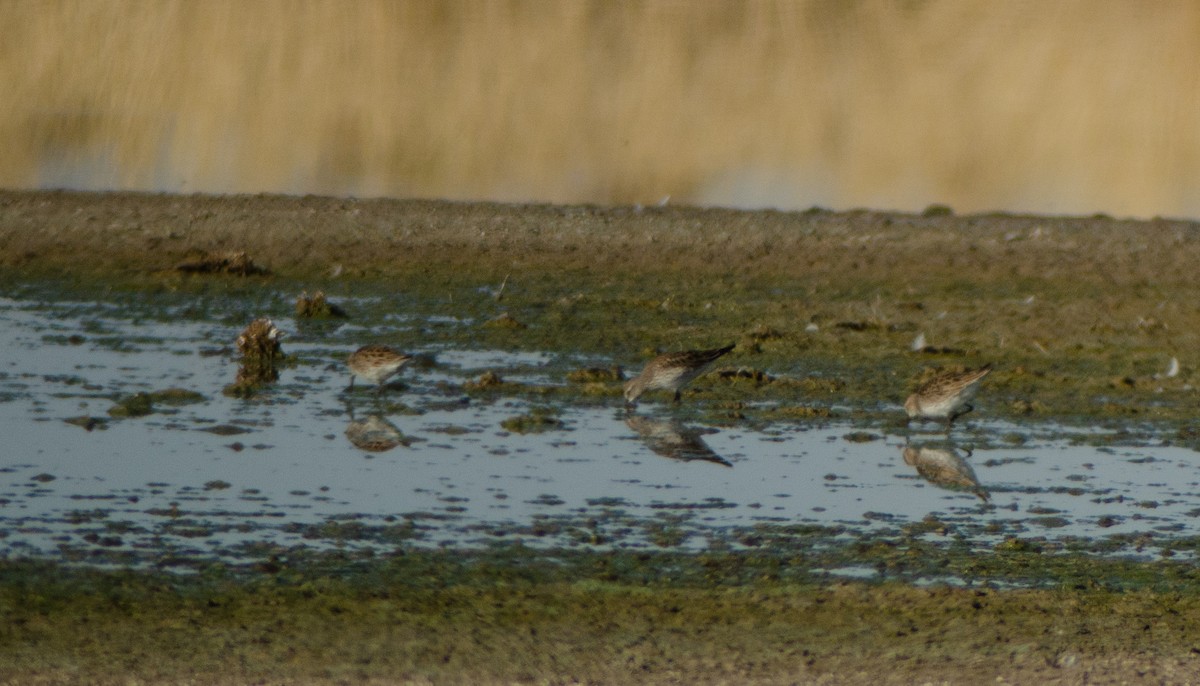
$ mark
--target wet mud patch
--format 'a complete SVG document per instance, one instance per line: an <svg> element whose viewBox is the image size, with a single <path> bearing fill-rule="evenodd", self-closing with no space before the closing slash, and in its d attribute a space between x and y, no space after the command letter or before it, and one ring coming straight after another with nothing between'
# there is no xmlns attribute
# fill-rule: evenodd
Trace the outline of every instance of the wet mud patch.
<svg viewBox="0 0 1200 686"><path fill-rule="evenodd" d="M91 683L118 683L133 675L160 680L196 678L332 683L330 650L354 667L356 679L385 680L418 672L435 681L470 674L476 683L502 683L531 678L634 681L685 674L700 684L747 679L777 683L798 679L894 684L926 679L1033 682L1101 673L1118 679L1153 673L1170 682L1184 680L1195 664L1188 654L1198 637L1192 617L1199 601L1193 591L1113 592L1102 581L1114 575L1100 564L1090 570L1096 579L1065 588L1009 591L795 580L789 559L752 554L703 557L665 553L566 554L539 562L518 548L505 547L479 553L437 552L371 558L348 551L315 555L271 555L252 573L214 566L192 576L60 568L42 563L0 562L0 605L10 623L0 637L10 675L37 674L72 683L82 667ZM322 534L356 538L363 534L350 521Z"/></svg>
<svg viewBox="0 0 1200 686"><path fill-rule="evenodd" d="M580 392L578 369L597 369L577 354L462 349L442 341L411 349L425 360L399 384L376 391L347 392L344 356L364 336L402 335L411 319L367 327L356 324L304 334L283 318L295 360L265 392L247 400L218 392L239 358L230 345L213 354L213 342L233 340L244 317L221 314L246 307L223 293L218 304L149 297L117 307L66 301L9 299L3 303L5 349L19 354L39 382L7 385L23 402L6 404L5 422L19 428L16 453L37 456L35 445L57 443L62 453L14 465L7 491L8 552L99 564L202 569L212 564L252 568L260 551L345 549L369 556L448 546L469 550L516 542L532 551L674 549L696 553L786 550L795 523L834 533L822 541L804 540L801 547L840 550L840 557L796 568L877 578L975 583L962 565L914 566L901 555L881 561L871 555L914 545L973 555L1028 547L1042 553L1192 559L1190 527L1197 506L1185 490L1167 485L1192 472L1191 449L1165 445L1153 426L1112 432L1058 425L973 421L941 434L904 426L887 411L840 409L847 417L745 397L773 385L755 374L709 374L679 407L653 402L632 413L619 398ZM71 326L71 320L128 340L122 348L90 343L44 346L45 329ZM99 423L79 414L115 395L153 410L136 417ZM905 458L909 449L920 450L959 470L955 481ZM81 355L89 360L70 376L43 373ZM173 306L215 313L211 319L172 316ZM618 383L612 371L590 372L584 383ZM1002 584L1038 584L1025 574L995 579ZM96 504L88 518L78 517L80 501ZM838 384L798 383L804 389L838 389Z"/></svg>
<svg viewBox="0 0 1200 686"><path fill-rule="evenodd" d="M861 663L863 645L877 665L866 681L905 683L942 657L1033 678L1084 664L1113 669L1103 656L1188 658L1189 633L1181 628L1177 644L1129 644L1106 612L1116 602L1131 616L1159 618L1194 594L1198 515L1193 351L1200 322L1191 302L1200 231L1189 222L999 216L915 216L868 212L752 213L686 208L566 208L300 198L186 198L134 195L5 193L0 195L0 428L13 440L0 466L6 617L20 617L30 586L56 587L40 563L98 585L128 583L132 611L115 634L163 614L162 579L201 583L220 608L243 583L303 589L280 604L287 617L304 617L314 596L336 598L311 616L377 617L379 594L419 606L432 588L443 602L489 599L489 588L529 583L525 616L575 597L572 583L599 584L623 601L616 625L637 623L647 584L667 603L647 631L665 637L683 599L703 628L734 592L760 595L738 606L731 626L764 626L758 607L831 607L797 655L795 635L770 655L786 656L788 681L802 663L818 676ZM652 400L630 414L619 397L622 379L658 352L718 345L739 342L722 367L686 388L680 407ZM899 403L931 369L993 363L972 415L949 430L906 424ZM287 364L251 398L222 395L238 364L237 333L261 316L286 331ZM956 643L940 654L929 633L965 620L938 614L945 605L973 617L1000 602L1029 662ZM345 354L370 342L397 347L420 360L382 392L346 392ZM373 652L366 663L424 674L473 674L508 682L554 672L499 661L465 664L432 652L400 667ZM631 673L665 675L663 654L627 649L599 668L579 661L580 680L620 681ZM271 274L181 273L173 268L201 246L218 254L243 250ZM62 654L88 598L65 590L51 631L37 634L43 655ZM763 654L729 636L699 635L750 656L725 668L690 664L696 673L740 675ZM223 228L168 235L201 203ZM546 619L538 631L577 638L590 651L613 646ZM863 642L850 617L897 617L872 628L888 639ZM149 400L150 413L118 419L106 411L128 399ZM198 614L206 628L247 638L211 608ZM296 295L321 292L348 316L326 316L314 295L299 310ZM540 417L552 431L516 431L501 423ZM247 680L284 680L311 671L243 673ZM138 212L141 235L104 218ZM451 636L477 620L438 618ZM185 669L227 664L202 651ZM895 643L923 640L910 661ZM95 674L124 674L97 657ZM1084 619L1046 629L1044 617ZM112 567L146 571L88 577ZM124 654L116 638L97 653ZM586 607L570 605L572 621L588 617ZM372 583L403 577L391 592ZM177 403L157 393L181 388Z"/></svg>

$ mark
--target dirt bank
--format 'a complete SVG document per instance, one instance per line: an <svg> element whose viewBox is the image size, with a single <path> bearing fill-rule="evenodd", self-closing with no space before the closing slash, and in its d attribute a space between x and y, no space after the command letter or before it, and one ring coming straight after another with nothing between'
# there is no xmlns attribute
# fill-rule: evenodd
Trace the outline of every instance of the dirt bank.
<svg viewBox="0 0 1200 686"><path fill-rule="evenodd" d="M149 271L168 269L193 252L243 250L281 275L316 274L339 264L351 275L404 273L430 263L488 265L502 269L679 272L759 278L788 278L800 283L861 290L863 285L894 281L903 290L946 280L1019 288L1021 284L1069 276L1079 287L1099 290L1158 286L1190 280L1200 248L1200 224L1181 221L1124 221L1103 217L1081 218L993 215L960 217L934 208L923 216L865 211L838 213L814 209L806 212L745 211L678 207L593 207L281 196L187 196L122 193L0 192L0 261L10 266Z"/></svg>

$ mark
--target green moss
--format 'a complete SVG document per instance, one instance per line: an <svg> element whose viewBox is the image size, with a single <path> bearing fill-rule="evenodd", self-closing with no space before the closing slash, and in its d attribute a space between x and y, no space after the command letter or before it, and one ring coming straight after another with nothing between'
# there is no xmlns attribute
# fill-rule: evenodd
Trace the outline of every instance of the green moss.
<svg viewBox="0 0 1200 686"><path fill-rule="evenodd" d="M66 423L81 427L88 431L98 429L102 430L108 428L108 420L104 418L88 416L71 417L64 420Z"/></svg>
<svg viewBox="0 0 1200 686"><path fill-rule="evenodd" d="M799 405L787 405L774 408L764 413L764 417L772 419L826 419L834 416L832 412L829 408L813 406Z"/></svg>
<svg viewBox="0 0 1200 686"><path fill-rule="evenodd" d="M750 213L694 208L579 208L358 200L354 214L340 200L5 193L0 229L24 247L7 251L0 286L10 298L89 301L99 293L134 318L221 322L230 301L242 312L274 312L304 287L354 299L362 337L400 310L423 325L390 329L386 343L407 349L532 351L554 355L542 371L569 384L513 383L490 371L461 389L485 402L505 394L558 405L613 402L621 378L577 369L581 357L600 369L637 366L655 352L739 341L720 369L695 382L677 412L723 425L756 426L826 417L835 406L864 438L903 422L902 399L932 368L994 363L970 415L1012 421L1021 429L999 436L971 433L974 444L1020 445L1027 427L1105 427L1075 439L1094 445L1165 441L1199 448L1192 361L1165 375L1170 358L1200 347L1200 309L1192 308L1200 240L1193 224L1048 217L960 216L934 206L923 216L869 212ZM502 545L479 552L425 550L419 521L380 526L342 519L296 529L300 536L331 543L329 552L251 543L241 550L246 569L164 552L161 567L194 571L191 576L100 572L0 561L0 648L8 681L308 682L397 681L547 682L722 681L826 681L875 669L865 680L983 682L1017 668L1015 683L1071 679L1058 665L1063 655L1188 661L1200 638L1196 541L1179 535L1152 561L1101 556L1161 540L1159 533L1051 541L1025 531L981 552L966 545L971 533L934 517L902 526L870 511L872 535L790 522L733 530L696 556L673 551L690 529L667 517L642 530L648 549L588 551L644 521L622 515L618 501L606 517L541 519L479 536L563 534L579 549L543 553ZM147 252L144 237L199 212L215 213L219 236L197 227ZM81 333L47 336L47 344L125 346L120 334L90 322ZM515 432L563 426L554 410L538 409L506 421ZM154 513L178 522L178 536L211 536L175 507ZM81 534L96 548L111 548L126 532L101 528ZM191 256L191 245L226 243L252 253ZM355 541L393 542L392 556L354 548ZM150 409L173 399L149 394L128 404ZM269 374L232 392L252 395L274 380ZM941 579L972 585L965 589L913 587ZM829 570L853 570L874 582L849 582ZM55 231L23 231L29 216ZM1053 528L1062 520L1048 512L1040 526ZM1116 674L1109 662L1085 673Z"/></svg>
<svg viewBox="0 0 1200 686"><path fill-rule="evenodd" d="M149 394L149 398L153 403L172 406L184 405L205 402L207 399L203 394L185 389L175 388L164 389L166 390L155 391Z"/></svg>
<svg viewBox="0 0 1200 686"><path fill-rule="evenodd" d="M343 319L347 317L346 312L339 306L330 302L323 291L316 291L311 297L305 290L297 299L295 306L295 314L298 319Z"/></svg>
<svg viewBox="0 0 1200 686"><path fill-rule="evenodd" d="M122 398L113 406L109 408L108 413L111 417L118 418L139 417L151 414L154 410L153 405L153 401L150 394L140 392L135 394Z"/></svg>
<svg viewBox="0 0 1200 686"><path fill-rule="evenodd" d="M464 385L464 389L468 391L498 391L505 390L512 391L521 387L520 384L506 382L500 375L493 371L488 371L481 375L477 379L468 381Z"/></svg>
<svg viewBox="0 0 1200 686"><path fill-rule="evenodd" d="M507 312L505 312L492 319L485 322L483 326L494 329L507 330L519 330L528 328L528 325L518 320Z"/></svg>
<svg viewBox="0 0 1200 686"><path fill-rule="evenodd" d="M585 384L592 383L612 383L622 381L624 378L623 370L619 367L616 366L607 368L593 368L579 369L568 372L566 376L567 380L573 383Z"/></svg>
<svg viewBox="0 0 1200 686"><path fill-rule="evenodd" d="M506 682L570 677L579 681L642 681L661 672L732 681L748 679L795 680L798 660L807 676L858 674L870 679L992 681L996 674L1013 674L1013 646L1021 646L1032 671L1015 672L1034 682L1060 674L1056 659L1067 651L1083 666L1114 656L1154 655L1156 663L1187 659L1200 634L1193 618L1200 609L1195 583L1164 593L1111 590L1106 581L1119 565L1075 559L1079 581L1065 587L1004 591L987 588L914 587L895 583L829 582L821 577L795 578L789 571L808 554L790 558L754 553L694 556L660 553L576 554L542 562L518 547L482 553L414 552L379 559L338 552L303 562L278 556L250 574L214 563L192 577L113 571L91 571L25 562L0 561L0 649L5 655L5 678L20 682L36 679L66 683L103 683L205 681L338 683L344 679L382 681L419 674L432 681ZM884 570L918 560L924 551L895 549ZM350 540L362 538L363 531L344 521L330 536ZM1037 566L1044 555L1011 553L1012 561Z"/></svg>
<svg viewBox="0 0 1200 686"><path fill-rule="evenodd" d="M501 427L508 431L521 434L534 433L539 433L551 430L557 430L565 427L564 422L558 418L559 410L545 407L536 407L527 413L506 419L501 422Z"/></svg>

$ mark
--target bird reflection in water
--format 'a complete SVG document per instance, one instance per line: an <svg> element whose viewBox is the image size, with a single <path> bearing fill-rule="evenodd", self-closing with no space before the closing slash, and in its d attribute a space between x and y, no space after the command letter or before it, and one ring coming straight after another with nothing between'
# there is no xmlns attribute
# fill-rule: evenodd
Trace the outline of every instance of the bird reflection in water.
<svg viewBox="0 0 1200 686"><path fill-rule="evenodd" d="M411 442L397 427L381 416L372 414L363 419L355 420L351 414L351 420L347 426L345 434L348 439L355 447L368 452L384 452L392 449L399 445L409 446Z"/></svg>
<svg viewBox="0 0 1200 686"><path fill-rule="evenodd" d="M703 434L716 432L716 430L688 427L678 420L666 420L654 419L644 416L631 414L626 417L625 422L646 444L655 453L667 458L684 461L706 461L732 468L732 464L713 451L702 438Z"/></svg>
<svg viewBox="0 0 1200 686"><path fill-rule="evenodd" d="M902 449L905 463L914 467L920 476L934 485L951 490L963 490L971 492L985 502L989 502L990 496L981 486L973 469L954 447L933 447L906 445ZM972 453L967 450L967 458Z"/></svg>

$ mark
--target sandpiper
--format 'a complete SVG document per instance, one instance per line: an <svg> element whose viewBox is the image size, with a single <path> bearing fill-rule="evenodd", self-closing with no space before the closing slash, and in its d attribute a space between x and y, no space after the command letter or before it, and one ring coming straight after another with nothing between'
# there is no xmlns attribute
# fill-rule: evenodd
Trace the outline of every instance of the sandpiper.
<svg viewBox="0 0 1200 686"><path fill-rule="evenodd" d="M634 404L640 395L649 390L662 389L674 391L674 402L681 402L681 388L700 375L713 362L733 349L736 344L731 344L722 348L708 350L675 352L661 355L651 360L638 376L627 382L624 388L624 396L628 404Z"/></svg>
<svg viewBox="0 0 1200 686"><path fill-rule="evenodd" d="M395 375L413 358L409 355L405 354L383 345L368 345L362 347L350 354L347 360L347 364L352 375L348 390L353 388L355 376L361 378L365 381L377 384L377 392L381 392L388 379Z"/></svg>
<svg viewBox="0 0 1200 686"><path fill-rule="evenodd" d="M979 383L993 368L988 364L980 368L945 372L937 375L925 383L906 399L904 406L910 419L945 419L948 425L960 416L972 411L973 407L969 402L977 392Z"/></svg>

